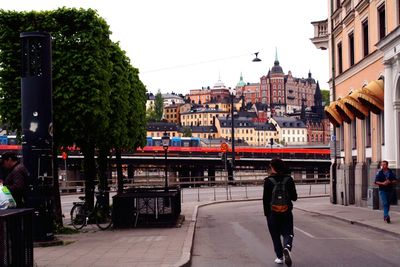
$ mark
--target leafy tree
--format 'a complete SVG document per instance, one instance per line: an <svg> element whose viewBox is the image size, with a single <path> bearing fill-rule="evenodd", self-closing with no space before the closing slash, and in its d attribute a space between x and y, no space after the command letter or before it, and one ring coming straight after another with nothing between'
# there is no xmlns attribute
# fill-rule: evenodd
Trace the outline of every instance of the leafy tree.
<svg viewBox="0 0 400 267"><path fill-rule="evenodd" d="M163 109L164 105L162 95L159 89L157 93L155 96L155 110L156 118L155 116L156 121L161 121L161 120L163 113Z"/></svg>
<svg viewBox="0 0 400 267"><path fill-rule="evenodd" d="M190 127L184 127L183 130L183 137L192 137L192 131Z"/></svg>
<svg viewBox="0 0 400 267"><path fill-rule="evenodd" d="M51 33L53 40L53 79L54 141L56 147L74 145L80 147L84 157L84 170L86 182L86 195L89 207L93 206L93 190L96 177L96 166L94 158L96 148L100 148L103 153L107 156L110 147L120 149L131 146L135 147L143 144L145 140L145 108L145 88L138 78L138 71L131 66L127 58L117 45L112 43L109 38L110 33L108 24L93 10L73 9L62 8L54 11L28 12L0 11L0 112L2 119L10 128L20 130L20 86L21 52L19 33L27 31L46 31ZM109 131L111 138L106 138ZM57 175L54 182L58 183Z"/></svg>
<svg viewBox="0 0 400 267"><path fill-rule="evenodd" d="M327 106L330 104L330 91L328 90L321 90L322 97L322 101L326 104L324 105Z"/></svg>

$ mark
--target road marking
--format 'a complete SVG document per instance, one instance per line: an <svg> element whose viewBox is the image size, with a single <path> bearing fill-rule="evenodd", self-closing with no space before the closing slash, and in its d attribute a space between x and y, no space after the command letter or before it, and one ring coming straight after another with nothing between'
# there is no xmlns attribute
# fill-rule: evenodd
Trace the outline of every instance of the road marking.
<svg viewBox="0 0 400 267"><path fill-rule="evenodd" d="M309 233L297 227L294 227L295 230L296 228L296 230L301 232L307 236L311 238L316 239L316 237Z"/></svg>

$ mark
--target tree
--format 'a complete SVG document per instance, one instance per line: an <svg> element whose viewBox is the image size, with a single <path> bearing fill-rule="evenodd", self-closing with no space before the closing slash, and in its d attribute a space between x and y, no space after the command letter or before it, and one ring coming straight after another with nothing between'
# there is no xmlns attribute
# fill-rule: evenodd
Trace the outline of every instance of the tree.
<svg viewBox="0 0 400 267"><path fill-rule="evenodd" d="M322 101L326 104L324 105L327 106L330 104L330 91L328 90L321 90L322 97Z"/></svg>
<svg viewBox="0 0 400 267"><path fill-rule="evenodd" d="M53 40L53 79L54 139L56 147L74 145L79 146L84 156L85 192L89 208L93 206L93 196L94 182L96 178L95 149L100 147L107 153L107 146L119 148L142 145L145 140L144 118L145 88L138 78L138 71L131 66L127 58L109 38L110 33L108 24L93 10L73 9L62 8L54 11L28 12L20 12L0 10L0 100L0 113L3 120L10 128L20 130L21 113L20 106L20 81L16 77L20 76L21 62L21 50L19 38L19 33L27 31L46 31L51 33ZM116 131L110 133L114 140L106 137L110 131ZM55 175L54 183L58 183L58 179ZM111 143L106 145L105 139Z"/></svg>
<svg viewBox="0 0 400 267"><path fill-rule="evenodd" d="M155 96L155 112L156 116L155 117L156 121L161 121L161 120L163 113L163 109L164 105L162 95L159 89L157 93Z"/></svg>
<svg viewBox="0 0 400 267"><path fill-rule="evenodd" d="M184 127L183 130L183 137L192 137L192 131L190 127Z"/></svg>

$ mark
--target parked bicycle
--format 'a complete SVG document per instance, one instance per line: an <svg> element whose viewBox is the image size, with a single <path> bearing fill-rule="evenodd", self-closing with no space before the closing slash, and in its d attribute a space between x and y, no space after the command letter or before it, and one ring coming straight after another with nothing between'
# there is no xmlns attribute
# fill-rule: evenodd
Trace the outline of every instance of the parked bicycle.
<svg viewBox="0 0 400 267"><path fill-rule="evenodd" d="M83 228L85 226L91 221L95 222L98 227L102 230L108 229L112 224L112 208L108 205L108 201L106 192L101 191L99 192L95 192L96 200L95 204L92 210L88 210L86 203L84 195L78 198L83 201L77 202L73 202L73 206L70 213L71 217L71 222L74 228L78 230Z"/></svg>

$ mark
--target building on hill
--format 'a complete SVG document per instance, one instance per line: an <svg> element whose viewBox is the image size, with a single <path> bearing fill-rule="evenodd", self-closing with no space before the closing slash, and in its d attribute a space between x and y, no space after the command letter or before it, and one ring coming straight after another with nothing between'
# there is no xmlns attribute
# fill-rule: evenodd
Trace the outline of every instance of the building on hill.
<svg viewBox="0 0 400 267"><path fill-rule="evenodd" d="M275 116L270 118L269 122L271 123L276 127L278 138L284 145L302 145L307 143L307 130L306 126L303 121L297 119L293 117L285 117Z"/></svg>
<svg viewBox="0 0 400 267"><path fill-rule="evenodd" d="M306 102L306 106L310 107L315 105L314 100L314 96L317 84L310 71L307 78L299 78L293 77L290 70L287 75L285 75L278 59L277 52L276 54L274 65L268 72L268 74L261 77L260 80L259 91L256 95L256 101L270 106L271 114L281 116L295 112L301 109L303 98Z"/></svg>
<svg viewBox="0 0 400 267"><path fill-rule="evenodd" d="M181 136L181 131L180 127L176 124L175 123L159 122L149 122L146 127L147 132L147 136L152 137L162 137L165 131L166 132L167 132L170 137Z"/></svg>

